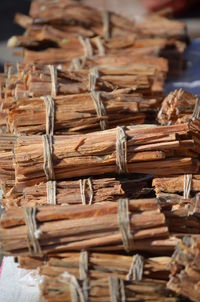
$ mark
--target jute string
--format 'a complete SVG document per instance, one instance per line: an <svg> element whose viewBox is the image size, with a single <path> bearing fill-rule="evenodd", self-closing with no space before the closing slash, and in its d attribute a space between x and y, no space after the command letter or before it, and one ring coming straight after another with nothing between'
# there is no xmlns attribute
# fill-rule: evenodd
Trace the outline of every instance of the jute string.
<svg viewBox="0 0 200 302"><path fill-rule="evenodd" d="M127 137L123 127L118 126L116 129L116 161L117 171L119 174L128 172L127 161Z"/></svg>
<svg viewBox="0 0 200 302"><path fill-rule="evenodd" d="M52 205L56 205L56 181L50 181L52 180L46 182L47 203L47 204Z"/></svg>
<svg viewBox="0 0 200 302"><path fill-rule="evenodd" d="M191 189L192 183L192 174L185 174L184 177L184 199L188 199L190 196Z"/></svg>
<svg viewBox="0 0 200 302"><path fill-rule="evenodd" d="M86 251L82 251L80 254L80 261L79 268L80 278L82 281L83 282L82 289L85 300L86 301L88 301L88 291L89 287L88 278L88 252Z"/></svg>
<svg viewBox="0 0 200 302"><path fill-rule="evenodd" d="M86 59L86 57L84 56L82 57L78 57L73 59L69 68L70 71L78 71L85 67Z"/></svg>
<svg viewBox="0 0 200 302"><path fill-rule="evenodd" d="M93 189L92 182L91 178L87 178L89 179L81 179L79 180L80 186L80 191L82 204L85 205L87 204L86 197L86 187L88 186L90 194L89 194L90 196L88 204L91 205L93 201L94 194Z"/></svg>
<svg viewBox="0 0 200 302"><path fill-rule="evenodd" d="M101 92L99 91L97 92L93 90L93 91L90 92L91 96L95 106L95 108L97 115L100 119L100 122L99 120L101 130L106 130L107 126L107 121L105 119L101 119L104 118L106 115L106 110L103 103L101 99Z"/></svg>
<svg viewBox="0 0 200 302"><path fill-rule="evenodd" d="M110 298L111 302L126 302L126 300L125 289L123 280L120 279L116 277L112 276L109 279L109 286Z"/></svg>
<svg viewBox="0 0 200 302"><path fill-rule="evenodd" d="M129 215L129 200L127 199L119 199L118 204L118 220L120 229L122 236L122 240L124 248L127 252L133 250L133 236L131 230Z"/></svg>
<svg viewBox="0 0 200 302"><path fill-rule="evenodd" d="M105 49L102 41L100 37L97 37L92 40L95 42L95 43L97 47L98 51L98 55L100 56L104 56L105 54Z"/></svg>
<svg viewBox="0 0 200 302"><path fill-rule="evenodd" d="M82 45L84 49L84 56L87 58L91 58L93 55L93 49L89 38L85 38L85 39L81 36L79 36L79 40Z"/></svg>
<svg viewBox="0 0 200 302"><path fill-rule="evenodd" d="M24 214L25 222L27 229L27 239L29 251L32 256L41 256L42 252L41 253L41 248L38 239L40 238L41 234L40 228L39 230L37 227L36 218L37 208L24 208Z"/></svg>
<svg viewBox="0 0 200 302"><path fill-rule="evenodd" d="M54 133L55 114L55 106L53 98L50 96L49 96L42 97L42 98L45 104L46 114L46 134L49 135L53 135Z"/></svg>
<svg viewBox="0 0 200 302"><path fill-rule="evenodd" d="M192 120L197 119L199 119L200 117L200 98L198 97L196 97L196 100L194 110L192 116Z"/></svg>
<svg viewBox="0 0 200 302"><path fill-rule="evenodd" d="M52 97L56 97L57 95L57 71L56 67L52 65L48 65L49 71L50 71L51 81L51 86L52 84L51 91L51 95Z"/></svg>
<svg viewBox="0 0 200 302"><path fill-rule="evenodd" d="M110 13L108 11L104 11L103 14L103 30L104 38L105 40L109 40L111 37L110 21Z"/></svg>
<svg viewBox="0 0 200 302"><path fill-rule="evenodd" d="M53 163L52 157L53 153L53 137L49 135L44 135L42 136L43 144L44 156L44 160L43 169L45 173L47 181L52 180L54 180L55 177Z"/></svg>
<svg viewBox="0 0 200 302"><path fill-rule="evenodd" d="M65 272L59 277L61 277L61 281L66 282L68 282L70 285L71 301L74 302L86 302L89 301L85 299L83 292L78 282L78 281L75 276L70 274L66 272Z"/></svg>
<svg viewBox="0 0 200 302"><path fill-rule="evenodd" d="M136 281L141 281L143 276L143 269L144 265L143 261L143 257L138 254L137 254L133 256L133 260L128 274L127 275L126 279L129 281L131 280Z"/></svg>

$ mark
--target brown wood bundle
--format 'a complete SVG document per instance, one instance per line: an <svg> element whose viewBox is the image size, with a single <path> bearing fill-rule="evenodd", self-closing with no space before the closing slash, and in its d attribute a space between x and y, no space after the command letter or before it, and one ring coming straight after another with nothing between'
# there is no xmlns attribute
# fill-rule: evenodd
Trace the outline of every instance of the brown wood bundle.
<svg viewBox="0 0 200 302"><path fill-rule="evenodd" d="M171 269L171 277L168 283L168 287L175 292L188 298L193 301L198 302L200 301L200 260L199 262L200 256L200 236L190 236L183 238L182 242L179 242L172 258Z"/></svg>
<svg viewBox="0 0 200 302"><path fill-rule="evenodd" d="M153 179L152 185L154 188L157 197L162 197L167 196L172 197L176 197L178 196L183 198L186 197L193 196L197 193L200 192L200 176L199 174L195 174L193 175L180 175L165 177L157 177ZM187 188L187 182L190 186L188 192L186 192Z"/></svg>
<svg viewBox="0 0 200 302"><path fill-rule="evenodd" d="M165 217L160 211L159 206L155 199L142 199L132 200L122 199L115 203L106 202L89 206L79 206L75 205L67 206L50 206L35 208L12 208L4 212L1 218L0 239L2 251L6 254L21 256L33 256L72 251L80 251L84 249L101 252L112 251L120 251L127 250L153 252L161 254L166 254L173 251L175 245L178 239L169 236L168 229L165 223Z"/></svg>
<svg viewBox="0 0 200 302"><path fill-rule="evenodd" d="M189 92L183 90L183 89L179 89L172 92L163 100L161 108L158 114L158 122L164 125L168 124L181 123L188 122L192 117L195 107L195 105L198 100L196 96Z"/></svg>
<svg viewBox="0 0 200 302"><path fill-rule="evenodd" d="M170 233L180 238L185 234L199 234L200 232L200 204L197 199L185 199L183 200L179 198L173 198L175 199L167 198L162 198L159 202L159 204L161 211L165 216L167 225Z"/></svg>
<svg viewBox="0 0 200 302"><path fill-rule="evenodd" d="M61 136L30 136L18 137L15 146L15 165L16 185L20 187L30 186L43 181L56 179L56 180L74 177L80 177L110 173L138 173L165 176L186 173L191 173L196 174L199 169L199 120L194 120L189 123L169 126L164 126L157 127L153 125L147 125L127 127L126 128L118 127L114 129L81 135Z"/></svg>
<svg viewBox="0 0 200 302"><path fill-rule="evenodd" d="M162 69L150 63L146 64L139 62L128 66L120 67L105 67L101 66L95 67L96 79L93 89L104 91L111 91L122 88L132 88L132 90L143 95L154 96L163 96L164 83L166 76L167 69ZM50 70L51 66L22 64L16 70L16 72L10 76L6 86L5 93L6 97L15 97L16 99L26 97L38 97L52 94L52 78ZM70 71L61 65L56 71L56 90L57 96L61 95L82 93L90 91L90 79L94 70L83 69L78 71Z"/></svg>
<svg viewBox="0 0 200 302"><path fill-rule="evenodd" d="M17 206L17 207L26 206L30 207L33 206L40 206L55 203L58 205L63 205L86 204L90 204L108 201L117 201L121 197L126 197L139 198L147 196L151 191L150 187L151 177L147 176L145 177L139 177L136 179L119 179L111 178L91 179L93 178L69 181L65 181L41 183L32 187L27 187L21 192L17 191L15 187L7 193L1 201L2 205L6 208ZM53 198L50 198L49 193L49 186L53 191Z"/></svg>
<svg viewBox="0 0 200 302"><path fill-rule="evenodd" d="M65 273L60 276L54 278L50 278L46 277L40 286L41 290L41 302L47 302L74 301L75 297L77 300L75 301L87 301L84 295L86 295L89 299L89 301L95 302L99 302L103 301L108 302L113 301L130 301L137 302L141 301L148 302L152 301L169 302L177 302L182 300L172 292L166 289L166 282L164 281L153 280L139 281L124 281L118 278L114 277L88 281L88 287L84 288L84 281L80 280L77 280L74 276L67 273Z"/></svg>
<svg viewBox="0 0 200 302"><path fill-rule="evenodd" d="M141 22L137 23L114 13L108 12L101 12L96 9L75 1L65 1L61 0L56 2L50 1L33 1L29 12L30 16L28 17L18 13L15 18L15 22L26 29L29 35L34 36L38 34L38 38L58 42L61 40L67 39L71 36L76 36L80 35L87 37L98 35L105 38L112 37L116 37L134 33L146 37L156 37L175 38L181 40L187 40L187 34L185 24L179 21L171 20L157 15L145 17Z"/></svg>
<svg viewBox="0 0 200 302"><path fill-rule="evenodd" d="M171 257L163 256L157 257L145 258L138 254L131 256L115 254L111 254L80 252L82 253L63 253L53 256L53 255L44 260L40 258L26 257L18 257L18 261L20 268L29 269L34 269L38 268L40 275L43 275L51 277L55 277L65 272L73 274L76 278L81 279L80 272L83 257L86 257L88 265L88 278L93 279L99 279L112 276L118 277L124 280L148 279L167 280L169 279L169 265L171 261ZM139 268L139 276L136 271L136 267Z"/></svg>
<svg viewBox="0 0 200 302"><path fill-rule="evenodd" d="M138 46L136 42L135 42L132 47L122 48L121 51L117 48L113 51L108 51L105 55L113 55L119 59L125 57L125 56L129 57L129 62L135 59L139 56L143 56L147 55L154 56L160 56L165 58L169 61L170 73L172 74L176 74L181 72L183 67L183 55L185 48L185 43L178 41L167 41L163 39L148 39L141 42L138 41ZM45 64L63 64L63 63L71 65L71 63L75 58L84 56L84 50L81 51L80 45L77 51L71 50L72 47L70 45L70 52L65 48L49 48L44 50L38 51L26 49L24 51L24 60L26 63ZM73 48L77 49L77 45Z"/></svg>
<svg viewBox="0 0 200 302"><path fill-rule="evenodd" d="M2 192L5 193L9 191L13 186L15 182L15 170L13 164L13 159L14 155L13 151L15 140L16 142L16 138L15 136L7 135L1 135L0 138L0 184Z"/></svg>
<svg viewBox="0 0 200 302"><path fill-rule="evenodd" d="M132 93L129 94L115 91L114 93L105 93L103 91L100 95L100 101L104 109L104 113L100 116L95 100L98 93L88 93L69 95L57 97L52 99L54 104L54 133L57 134L67 134L65 135L87 133L97 131L102 129L102 121L104 124L103 128L108 129L113 128L119 125L132 125L137 124L152 123L155 121L156 111L156 105L160 101L144 99L136 94ZM17 100L5 100L4 107L12 106L10 110L6 109L2 111L7 113L6 125L9 132L18 135L24 134L29 135L42 134L46 133L46 125L48 117L46 111L46 105L44 99L40 98L25 98Z"/></svg>

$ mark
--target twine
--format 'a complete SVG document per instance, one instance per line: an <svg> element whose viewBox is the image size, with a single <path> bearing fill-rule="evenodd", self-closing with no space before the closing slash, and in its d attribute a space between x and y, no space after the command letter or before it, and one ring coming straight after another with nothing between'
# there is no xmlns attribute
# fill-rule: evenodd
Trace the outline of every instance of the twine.
<svg viewBox="0 0 200 302"><path fill-rule="evenodd" d="M128 274L127 274L126 278L129 282L130 280L137 281L141 281L143 276L143 267L144 269L143 257L138 254L137 254L133 256L133 260Z"/></svg>
<svg viewBox="0 0 200 302"><path fill-rule="evenodd" d="M80 274L80 278L83 282L82 288L85 301L88 301L88 290L89 286L88 281L88 252L86 251L82 251L80 254L79 270Z"/></svg>
<svg viewBox="0 0 200 302"><path fill-rule="evenodd" d="M49 135L53 135L54 133L55 114L55 106L53 98L50 96L49 96L42 97L42 98L45 104L46 112L46 134Z"/></svg>
<svg viewBox="0 0 200 302"><path fill-rule="evenodd" d="M86 184L89 188L90 192L90 196L88 204L91 205L93 201L94 194L93 189L92 182L91 178L87 178L89 179L82 179L84 180L80 179L79 181L80 187L81 200L83 205L86 205L87 204L86 199Z"/></svg>
<svg viewBox="0 0 200 302"><path fill-rule="evenodd" d="M93 55L93 49L89 38L85 38L85 39L81 36L79 36L79 40L82 45L84 49L84 56L87 58L91 58Z"/></svg>
<svg viewBox="0 0 200 302"><path fill-rule="evenodd" d="M51 65L48 65L49 71L50 71L51 81L51 95L52 97L56 97L57 95L57 68L56 70L55 66Z"/></svg>
<svg viewBox="0 0 200 302"><path fill-rule="evenodd" d="M69 272L64 272L61 276L61 280L64 282L68 282L70 285L71 301L74 302L80 301L81 302L87 302L87 300L85 298L81 288L78 282L78 281L75 276L68 273Z"/></svg>
<svg viewBox="0 0 200 302"><path fill-rule="evenodd" d="M82 56L84 57L78 57L73 59L70 65L69 70L70 71L78 71L83 68L85 67L86 61L86 57Z"/></svg>
<svg viewBox="0 0 200 302"><path fill-rule="evenodd" d="M191 189L192 183L192 174L185 174L184 177L184 199L188 199L190 196Z"/></svg>
<svg viewBox="0 0 200 302"><path fill-rule="evenodd" d="M101 92L91 91L91 95L92 99L94 102L95 108L97 115L100 119L100 122L99 120L101 130L105 130L107 127L107 123L105 119L103 119L101 118L106 116L106 110L103 103L101 99Z"/></svg>
<svg viewBox="0 0 200 302"><path fill-rule="evenodd" d="M98 55L100 56L104 56L105 54L105 49L102 41L100 37L99 36L93 39L93 40L95 43L97 47L98 51Z"/></svg>
<svg viewBox="0 0 200 302"><path fill-rule="evenodd" d="M93 68L89 70L89 90L91 91L95 91L96 87L96 83L99 78L99 72L97 68Z"/></svg>
<svg viewBox="0 0 200 302"><path fill-rule="evenodd" d="M46 181L46 186L47 200L47 204L52 205L56 205L56 181L48 181L47 183Z"/></svg>
<svg viewBox="0 0 200 302"><path fill-rule="evenodd" d="M117 171L119 174L128 172L127 161L127 137L123 127L118 126L116 129L116 161Z"/></svg>
<svg viewBox="0 0 200 302"><path fill-rule="evenodd" d="M104 11L103 14L103 32L104 38L105 40L109 40L111 37L110 22L110 13L108 11Z"/></svg>
<svg viewBox="0 0 200 302"><path fill-rule="evenodd" d="M112 276L109 279L109 290L110 294L111 302L126 302L126 298L124 284L123 280L120 279L116 277Z"/></svg>
<svg viewBox="0 0 200 302"><path fill-rule="evenodd" d="M192 120L199 119L200 117L200 98L198 97L196 97L196 100L194 110L192 116Z"/></svg>
<svg viewBox="0 0 200 302"><path fill-rule="evenodd" d="M118 204L118 220L120 229L122 236L122 240L124 248L127 252L133 250L133 236L131 232L131 229L129 215L129 200L127 199L119 199Z"/></svg>
<svg viewBox="0 0 200 302"><path fill-rule="evenodd" d="M37 228L36 217L37 209L35 208L24 208L24 215L25 223L27 227L27 237L28 247L29 251L32 256L41 256L42 252L41 253L41 248L38 239L40 238L41 234L41 230Z"/></svg>
<svg viewBox="0 0 200 302"><path fill-rule="evenodd" d="M53 153L53 137L49 135L43 135L42 138L43 144L44 158L44 162L43 167L46 177L47 181L52 180L55 178L53 163L52 157Z"/></svg>

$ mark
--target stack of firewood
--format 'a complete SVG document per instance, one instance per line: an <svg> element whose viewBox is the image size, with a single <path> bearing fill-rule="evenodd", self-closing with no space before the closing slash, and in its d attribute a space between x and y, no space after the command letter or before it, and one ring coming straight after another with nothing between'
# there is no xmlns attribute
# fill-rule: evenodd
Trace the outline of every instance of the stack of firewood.
<svg viewBox="0 0 200 302"><path fill-rule="evenodd" d="M178 284L173 279L167 288L171 268L176 257L172 255L177 245L181 246L184 235L200 236L200 229L198 193L200 188L200 126L198 97L182 90L175 91L163 100L164 85L167 75L179 73L184 66L183 53L188 40L184 24L155 15L146 18L140 24L110 12L100 12L75 0L36 0L31 3L30 16L16 15L15 21L26 29L24 36L12 37L8 43L10 47L23 46L24 62L16 64L6 64L4 73L0 75L0 183L3 193L2 204L5 209L0 222L0 246L4 255L14 255L21 268L37 269L44 278L41 287L41 301L75 301L79 302L94 301L153 301L173 302L182 301L181 294L190 296L170 284ZM178 264L176 269L173 278L180 269Z"/></svg>

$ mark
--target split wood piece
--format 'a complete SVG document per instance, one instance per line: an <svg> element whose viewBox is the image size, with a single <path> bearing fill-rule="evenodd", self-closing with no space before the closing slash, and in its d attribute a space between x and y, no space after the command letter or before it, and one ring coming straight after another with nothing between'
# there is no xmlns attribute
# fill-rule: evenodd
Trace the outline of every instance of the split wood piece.
<svg viewBox="0 0 200 302"><path fill-rule="evenodd" d="M114 93L95 92L69 95L53 98L54 110L54 133L61 135L68 135L86 133L113 128L122 125L129 125L149 123L153 123L156 115L156 104L160 103L154 99L145 99L134 93L123 93L119 90ZM17 135L26 134L26 135L45 134L48 120L46 104L43 98L35 98L29 99L25 98L18 100L5 100L4 105L7 116L6 126L10 133Z"/></svg>
<svg viewBox="0 0 200 302"><path fill-rule="evenodd" d="M179 297L169 290L167 290L165 281L152 280L150 281L124 281L116 277L106 278L98 280L94 280L88 281L89 285L89 291L88 287L84 286L84 281L80 280L77 280L74 276L67 273L61 275L54 278L45 277L40 287L41 291L41 302L48 302L52 301L56 302L65 301L74 301L75 297L79 301L88 301L84 296L84 294L88 296L90 302L98 302L103 301L107 302L122 301L145 301L143 302L151 301L174 302L181 301Z"/></svg>
<svg viewBox="0 0 200 302"><path fill-rule="evenodd" d="M80 251L84 249L100 252L132 250L133 251L152 252L160 255L172 252L178 239L174 237L169 237L168 229L165 223L165 217L160 211L159 206L155 199L146 199L130 200L122 199L115 203L106 202L89 206L47 206L36 208L13 208L4 212L1 218L0 237L1 247L4 254L20 256L38 256L71 251Z"/></svg>
<svg viewBox="0 0 200 302"><path fill-rule="evenodd" d="M153 179L152 185L154 188L157 197L167 196L172 197L178 196L180 198L184 198L185 184L186 186L187 179L187 175L176 175L178 176L161 177L157 177ZM191 184L187 184L190 186L189 190L188 195L194 196L196 193L200 192L200 175L198 174L193 174L195 175L191 175L191 180L188 180L188 182L191 181Z"/></svg>
<svg viewBox="0 0 200 302"><path fill-rule="evenodd" d="M13 159L14 155L13 151L15 142L16 142L16 137L11 135L6 135L4 134L0 136L0 185L2 192L2 193L6 193L14 186L15 180L15 172Z"/></svg>
<svg viewBox="0 0 200 302"><path fill-rule="evenodd" d="M160 257L145 258L138 254L132 256L113 254L93 253L83 252L81 253L64 253L56 255L56 259L54 256L49 256L48 259L44 260L40 258L26 257L18 257L19 268L28 269L38 269L40 274L51 277L56 277L62 273L67 272L74 275L76 278L81 279L81 274L80 274L83 262L82 262L84 255L88 263L88 279L99 279L112 276L118 277L124 280L142 280L146 279L169 280L169 266L171 258L166 256Z"/></svg>
<svg viewBox="0 0 200 302"><path fill-rule="evenodd" d="M137 179L117 179L113 178L93 179L92 178L69 181L61 181L57 182L41 183L32 187L27 187L21 192L17 191L15 187L6 194L4 196L1 202L4 208L14 207L29 206L27 207L45 205L51 203L52 199L58 205L63 205L86 204L90 204L108 201L116 202L120 197L139 198L147 196L153 191L150 187L151 177L147 176L143 177L137 177Z"/></svg>
<svg viewBox="0 0 200 302"><path fill-rule="evenodd" d="M172 92L163 100L161 108L158 114L158 119L159 123L164 125L168 124L181 123L188 122L192 117L197 100L197 96L196 96L189 92L182 90L184 89L179 89Z"/></svg>
<svg viewBox="0 0 200 302"><path fill-rule="evenodd" d="M200 280L200 260L199 262L200 254L200 236L189 236L184 238L183 238L182 242L179 242L174 253L172 258L171 269L171 275L170 280L168 283L168 288L179 294L188 298L192 301L196 302L200 301L200 288L199 284Z"/></svg>
<svg viewBox="0 0 200 302"><path fill-rule="evenodd" d="M104 175L108 173L138 173L164 176L181 174L185 173L190 174L196 174L199 170L199 119L186 124L167 126L141 125L123 128L119 127L114 129L81 135L61 136L54 136L52 141L53 147L52 155L47 163L53 165L56 180L77 177L82 177L94 175ZM22 136L17 138L15 146L15 164L16 186L23 188L37 184L46 180L44 168L44 145L42 136Z"/></svg>
<svg viewBox="0 0 200 302"><path fill-rule="evenodd" d="M106 67L98 66L98 70L95 68L90 70L84 69L77 71L70 71L60 66L55 70L57 74L56 85L56 95L75 94L91 91L91 89L103 91L111 91L122 88L132 88L133 91L140 92L144 95L159 96L163 96L164 84L167 70L158 70L160 69L152 64L136 63L129 66L119 67ZM50 66L40 65L34 65L22 64L16 74L12 74L9 81L9 85L6 86L5 93L7 98L12 97L16 99L27 97L37 97L41 96L52 95L52 83L53 85L52 77L50 73ZM91 80L95 75L94 87L90 87Z"/></svg>
<svg viewBox="0 0 200 302"><path fill-rule="evenodd" d="M189 199L171 198L170 196L169 198L165 197L166 198L160 198L159 202L158 202L162 213L165 215L166 221L169 231L171 234L175 234L179 237L182 237L182 235L187 234L200 234L200 203L197 198Z"/></svg>

